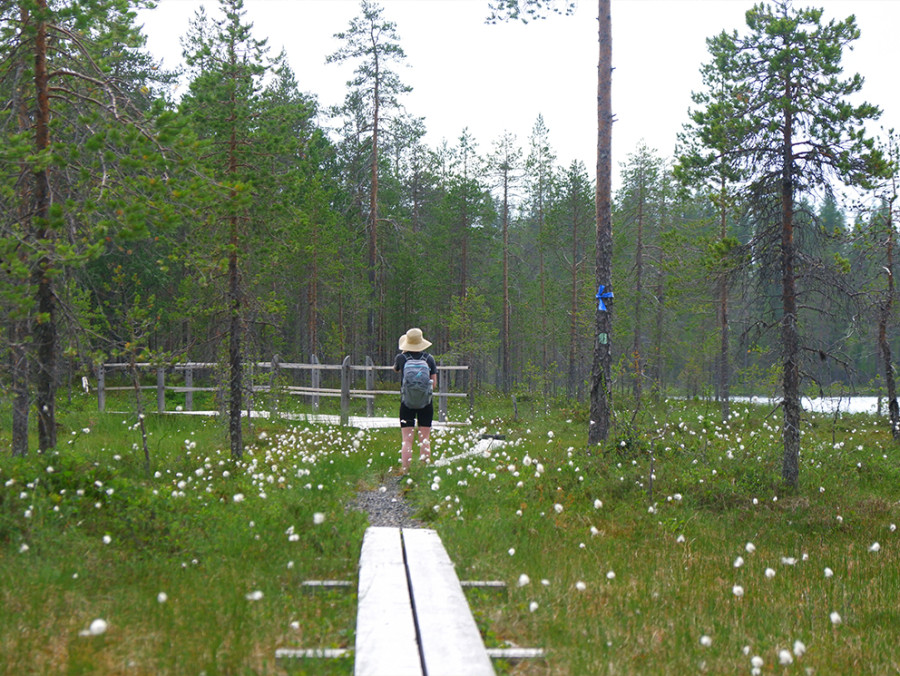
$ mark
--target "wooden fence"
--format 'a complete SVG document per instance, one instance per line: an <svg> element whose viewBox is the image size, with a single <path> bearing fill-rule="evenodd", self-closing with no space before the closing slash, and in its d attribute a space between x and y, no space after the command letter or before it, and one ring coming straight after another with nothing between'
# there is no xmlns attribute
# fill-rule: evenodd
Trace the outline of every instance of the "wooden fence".
<svg viewBox="0 0 900 676"><path fill-rule="evenodd" d="M340 365L321 364L314 355L310 363L291 363L278 361L276 356L272 361L246 364L251 370L248 380L252 380L254 373L269 371L269 383L264 385L252 384L246 388L250 393L263 392L280 392L310 398L314 412L318 412L320 397L340 397L340 419L342 425L346 425L349 419L350 398L363 398L366 402L366 415L371 418L374 414L374 400L376 395L400 396L399 390L375 390L376 371L393 371L393 366L376 366L370 357L366 357L365 364L357 365L351 363L348 355ZM157 390L157 412L166 412L165 391L185 393L184 411L193 411L193 393L205 391L219 392L224 402L222 387L194 387L194 376L199 371L213 371L221 367L216 363L194 362L166 366L143 362L135 365L140 369L156 369L156 385L142 385L141 390ZM449 397L468 397L466 393L449 392L449 376L451 372L468 370L468 366L446 366L439 362L438 367L438 388L434 396L438 403L437 418L439 422L447 422L447 405ZM126 363L104 363L97 367L98 408L102 413L106 408L106 393L112 391L133 390L133 386L106 386L106 374L113 371L129 369L130 365ZM277 380L281 371L308 371L310 375L310 386L278 385ZM340 371L340 388L327 388L321 386L323 371ZM166 385L166 372L183 372L184 386ZM353 382L359 371L365 374L365 389L353 389ZM252 406L252 395L247 398L248 416Z"/></svg>

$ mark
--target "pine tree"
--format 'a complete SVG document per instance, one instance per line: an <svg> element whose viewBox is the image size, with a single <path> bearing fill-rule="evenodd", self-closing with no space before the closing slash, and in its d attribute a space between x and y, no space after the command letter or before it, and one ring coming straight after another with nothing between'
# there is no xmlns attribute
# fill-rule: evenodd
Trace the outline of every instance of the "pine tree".
<svg viewBox="0 0 900 676"><path fill-rule="evenodd" d="M27 330L38 428L38 447L42 452L56 446L56 394L61 337L58 326L60 305L70 273L97 256L115 239L145 237L150 224L173 217L161 199L168 156L159 138L164 133L164 117L147 97L152 76L148 58L138 51L144 41L135 25L133 8L145 3L116 0L88 0L74 4L48 0L23 0L2 5L0 82L6 110L0 154L4 166L11 169L3 174L2 209L3 256L7 264L6 285L13 303L22 310L12 331L15 345L23 346ZM21 455L27 448L27 413L21 409L28 402L32 379L25 374L23 350L15 348L16 437L13 445ZM147 77L139 86L134 78Z"/></svg>
<svg viewBox="0 0 900 676"><path fill-rule="evenodd" d="M722 33L708 41L712 62L721 72L727 95L733 95L733 120L728 129L735 136L728 156L747 172L747 189L760 197L777 195L779 210L769 216L780 224L779 264L781 275L781 332L784 408L782 477L789 486L799 485L801 353L800 323L797 293L799 255L795 230L795 201L803 191L837 178L863 184L876 168L872 142L864 138L863 123L878 116L878 109L867 103L851 104L849 99L860 91L864 80L858 75L842 79L841 58L844 47L860 36L854 18L822 23L822 9L795 10L789 0L782 0L772 5L758 4L746 13L747 35Z"/></svg>
<svg viewBox="0 0 900 676"><path fill-rule="evenodd" d="M330 63L340 63L350 60L358 62L353 79L347 83L351 89L347 96L361 104L365 118L369 159L368 209L365 226L367 233L367 272L369 291L367 320L368 354L377 356L381 351L376 346L382 343L382 327L376 325L377 308L381 307L383 293L380 285L378 232L379 216L379 156L381 137L392 110L399 109L399 96L412 90L403 84L398 74L390 68L390 64L403 62L405 54L400 45L395 23L383 19L383 8L368 0L361 2L361 15L351 20L349 28L336 34L336 38L346 43L326 59Z"/></svg>
<svg viewBox="0 0 900 676"><path fill-rule="evenodd" d="M192 127L207 149L203 162L205 171L215 182L207 209L213 234L214 270L225 275L224 308L228 341L228 422L231 456L242 458L243 447L241 419L244 393L245 281L243 277L247 262L243 253L250 250L247 241L266 219L262 206L275 206L266 199L260 183L268 178L256 169L259 159L256 154L265 152L265 140L256 121L259 114L263 75L268 73L265 42L252 37L252 24L246 23L242 0L220 0L222 20L211 20L202 9L197 14L184 41L185 59L192 72L189 90L182 103L182 113L190 118Z"/></svg>

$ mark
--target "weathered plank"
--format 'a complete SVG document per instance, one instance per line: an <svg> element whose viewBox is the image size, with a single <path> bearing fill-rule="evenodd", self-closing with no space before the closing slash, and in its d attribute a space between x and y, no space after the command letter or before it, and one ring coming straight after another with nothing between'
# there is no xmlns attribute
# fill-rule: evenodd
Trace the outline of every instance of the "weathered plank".
<svg viewBox="0 0 900 676"><path fill-rule="evenodd" d="M351 652L345 649L303 649L281 648L275 652L276 659L342 659L350 656Z"/></svg>
<svg viewBox="0 0 900 676"><path fill-rule="evenodd" d="M402 533L411 594L418 628L425 673L429 676L494 676L495 672L451 561L436 532L429 529L404 529Z"/></svg>
<svg viewBox="0 0 900 676"><path fill-rule="evenodd" d="M396 528L369 527L364 536L359 567L358 599L354 672L356 676L421 676L423 672L418 646L404 559L400 530Z"/></svg>

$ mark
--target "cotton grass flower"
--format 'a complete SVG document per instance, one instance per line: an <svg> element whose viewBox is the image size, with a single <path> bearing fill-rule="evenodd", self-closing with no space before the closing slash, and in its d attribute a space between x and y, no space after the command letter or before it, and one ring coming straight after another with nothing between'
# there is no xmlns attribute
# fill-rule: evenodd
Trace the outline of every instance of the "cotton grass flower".
<svg viewBox="0 0 900 676"><path fill-rule="evenodd" d="M712 645L712 641L711 637L707 635L704 635L700 637L700 642L701 646L705 647L709 647Z"/></svg>
<svg viewBox="0 0 900 676"><path fill-rule="evenodd" d="M529 604L529 610L532 614L533 613L538 610L539 606L538 602L532 601Z"/></svg>
<svg viewBox="0 0 900 676"><path fill-rule="evenodd" d="M832 611L829 616L831 623L835 626L842 624L842 619L840 615L837 611Z"/></svg>
<svg viewBox="0 0 900 676"><path fill-rule="evenodd" d="M830 578L834 576L833 570L828 567L827 566L824 570L824 574L825 578Z"/></svg>
<svg viewBox="0 0 900 676"><path fill-rule="evenodd" d="M263 592L259 590L254 591L250 592L245 595L245 599L249 601L259 601L264 597Z"/></svg>
<svg viewBox="0 0 900 676"><path fill-rule="evenodd" d="M788 665L792 664L794 660L791 652L785 649L781 649L778 654L779 662L782 665Z"/></svg>
<svg viewBox="0 0 900 676"><path fill-rule="evenodd" d="M774 569L770 568L766 568L764 574L767 579L771 579L775 577L776 573Z"/></svg>
<svg viewBox="0 0 900 676"><path fill-rule="evenodd" d="M555 512L559 514L563 512L564 508L562 504L556 503L553 505Z"/></svg>
<svg viewBox="0 0 900 676"><path fill-rule="evenodd" d="M78 633L81 636L98 636L104 634L108 629L108 625L107 621L101 618L97 618L90 623L89 628Z"/></svg>
<svg viewBox="0 0 900 676"><path fill-rule="evenodd" d="M871 552L876 553L880 551L881 546L878 542L874 542L869 546L868 551Z"/></svg>
<svg viewBox="0 0 900 676"><path fill-rule="evenodd" d="M745 546L745 548L746 552L751 554L755 552L757 550L756 549L755 545L751 542L747 542Z"/></svg>
<svg viewBox="0 0 900 676"><path fill-rule="evenodd" d="M161 604L167 602L168 598L167 594L164 592L159 592L157 596L157 602Z"/></svg>
<svg viewBox="0 0 900 676"><path fill-rule="evenodd" d="M325 514L320 512L315 512L313 515L313 523L316 525L321 525L325 520Z"/></svg>
<svg viewBox="0 0 900 676"><path fill-rule="evenodd" d="M575 586L576 590L581 591L585 591L586 589L586 584L582 581L578 580L575 584Z"/></svg>
<svg viewBox="0 0 900 676"><path fill-rule="evenodd" d="M743 566L744 564L744 559L740 556L739 556L734 560L733 567L735 568L739 568Z"/></svg>
<svg viewBox="0 0 900 676"><path fill-rule="evenodd" d="M245 498L245 496L241 493L236 493L233 497L233 502L238 503L243 502Z"/></svg>
<svg viewBox="0 0 900 676"><path fill-rule="evenodd" d="M530 582L530 577L526 574L522 573L519 577L517 583L519 587L527 586Z"/></svg>
<svg viewBox="0 0 900 676"><path fill-rule="evenodd" d="M744 593L744 588L740 585L734 585L732 589L732 592L735 597L739 598L743 597Z"/></svg>
<svg viewBox="0 0 900 676"><path fill-rule="evenodd" d="M611 570L607 572L606 577L607 579L611 581L615 579L616 575L614 571Z"/></svg>
<svg viewBox="0 0 900 676"><path fill-rule="evenodd" d="M800 640L796 640L793 645L793 652L795 656L799 658L806 652L806 647L804 643Z"/></svg>

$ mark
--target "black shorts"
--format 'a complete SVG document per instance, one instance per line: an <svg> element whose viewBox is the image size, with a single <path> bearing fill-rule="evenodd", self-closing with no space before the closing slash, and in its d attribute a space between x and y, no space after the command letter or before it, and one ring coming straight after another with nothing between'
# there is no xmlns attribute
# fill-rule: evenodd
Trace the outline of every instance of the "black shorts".
<svg viewBox="0 0 900 676"><path fill-rule="evenodd" d="M401 400L399 417L401 428L414 427L417 420L420 427L426 427L430 428L432 426L434 410L433 409L433 402L420 409L414 409L408 408Z"/></svg>

